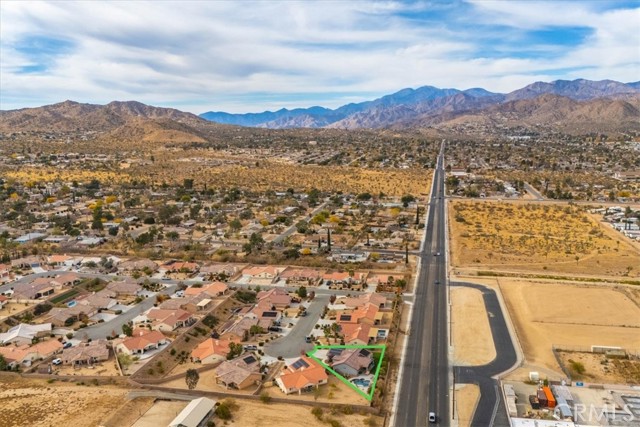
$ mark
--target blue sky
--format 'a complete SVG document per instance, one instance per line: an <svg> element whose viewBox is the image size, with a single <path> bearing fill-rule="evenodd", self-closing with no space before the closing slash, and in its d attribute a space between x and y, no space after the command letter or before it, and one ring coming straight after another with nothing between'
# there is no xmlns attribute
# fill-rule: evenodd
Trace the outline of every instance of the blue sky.
<svg viewBox="0 0 640 427"><path fill-rule="evenodd" d="M320 105L333 108L348 103L372 99L404 88L428 85L463 89L478 87L505 93L536 81L583 78L596 80L609 79L626 82L640 80L640 1L562 1L552 2L492 0L403 2L385 1L265 1L57 2L0 1L0 110L46 105L67 100L101 104L116 100L132 100L199 113L206 111L249 112Z"/></svg>

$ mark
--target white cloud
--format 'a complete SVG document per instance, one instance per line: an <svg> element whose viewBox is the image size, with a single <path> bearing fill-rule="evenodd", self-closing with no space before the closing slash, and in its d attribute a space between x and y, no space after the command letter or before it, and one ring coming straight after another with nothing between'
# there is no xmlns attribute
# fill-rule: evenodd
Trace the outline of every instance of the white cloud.
<svg viewBox="0 0 640 427"><path fill-rule="evenodd" d="M559 69L580 69L586 72L567 71L566 77L605 77L621 80L637 80L640 39L636 30L640 10L615 10L597 14L587 3L475 2L470 7L474 14L464 19L481 23L486 34L476 34L477 28L443 20L424 21L420 15L437 14L450 7L435 7L425 3L379 2L160 2L0 2L1 70L0 108L4 109L70 100L103 103L116 99L134 99L199 112L208 110L255 111L271 108L322 105L334 107L350 101L368 99L404 88L426 85L463 88L482 86L495 91L510 91L538 79L555 79ZM553 26L589 25L594 31L585 44L567 49L541 45L526 46L529 52L539 52L534 59L517 55L520 44L510 44L506 36L503 57L484 54L483 37L500 28L496 24L509 26L522 31ZM20 48L28 37L49 37L73 43L71 51L41 58ZM46 62L47 70L41 73L20 74L21 67L38 64L39 60Z"/></svg>

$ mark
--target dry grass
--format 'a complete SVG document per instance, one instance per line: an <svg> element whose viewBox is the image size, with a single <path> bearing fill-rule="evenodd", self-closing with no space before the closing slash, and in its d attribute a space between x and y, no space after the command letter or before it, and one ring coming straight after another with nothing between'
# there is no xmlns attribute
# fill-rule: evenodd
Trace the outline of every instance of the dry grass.
<svg viewBox="0 0 640 427"><path fill-rule="evenodd" d="M548 283L501 278L498 281L512 320L516 329L527 362L533 365L561 372L552 352L553 345L569 348L573 346L588 347L595 345L617 346L634 349L640 348L640 307L628 295L613 288L566 284Z"/></svg>
<svg viewBox="0 0 640 427"><path fill-rule="evenodd" d="M451 292L452 296L452 320L453 338L455 354L455 363L459 365L482 365L490 362L496 357L496 351L493 344L493 339L488 320L487 314L481 292L477 289L465 288L453 288Z"/></svg>
<svg viewBox="0 0 640 427"><path fill-rule="evenodd" d="M481 202L455 201L450 204L449 216L452 240L452 264L457 267L474 267L487 269L587 274L600 275L614 275L636 277L640 272L640 254L638 249L620 235L606 228L575 206L509 203L505 202Z"/></svg>
<svg viewBox="0 0 640 427"><path fill-rule="evenodd" d="M458 423L459 427L469 427L471 424L477 403L480 397L480 391L478 386L474 384L465 384L455 390Z"/></svg>
<svg viewBox="0 0 640 427"><path fill-rule="evenodd" d="M3 174L9 179L13 179L21 183L56 182L70 182L74 181L83 182L89 182L93 179L99 180L100 182L117 184L131 182L134 178L128 174L118 171L108 171L75 169L63 169L51 167L28 167L24 166L17 170L9 170Z"/></svg>
<svg viewBox="0 0 640 427"><path fill-rule="evenodd" d="M310 406L290 404L264 404L259 402L235 399L240 408L233 413L233 419L226 426L231 427L260 426L265 427L297 427L301 426L310 427L326 427L328 424L315 418L312 414ZM341 426L348 427L364 427L370 424L365 424L365 420L373 416L355 413L350 415L345 415L339 412L333 415L329 409L323 409L323 420L333 419L339 421ZM376 426L382 426L382 418L378 417L373 417Z"/></svg>
<svg viewBox="0 0 640 427"><path fill-rule="evenodd" d="M224 162L214 165L190 161L186 158L176 158L169 156L158 158L152 165L138 166L132 165L125 169L116 168L103 170L63 169L51 167L22 167L18 170L10 170L5 173L6 177L23 183L32 182L72 181L87 182L95 178L102 182L119 183L129 183L134 180L157 184L182 184L185 178L193 178L197 187L206 184L210 188L225 188L236 187L257 191L294 189L299 190L308 190L315 187L322 191L331 191L356 194L366 192L373 194L383 193L394 196L427 193L430 185L430 174L423 169L374 170L352 167L329 167L306 165L294 165L276 161L242 162Z"/></svg>

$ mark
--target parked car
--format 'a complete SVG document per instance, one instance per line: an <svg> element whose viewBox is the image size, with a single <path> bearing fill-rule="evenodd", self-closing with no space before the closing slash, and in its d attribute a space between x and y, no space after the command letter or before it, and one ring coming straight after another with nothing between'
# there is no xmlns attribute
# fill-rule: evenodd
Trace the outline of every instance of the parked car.
<svg viewBox="0 0 640 427"><path fill-rule="evenodd" d="M429 424L430 423L435 423L437 422L437 418L435 412L429 412L428 417Z"/></svg>
<svg viewBox="0 0 640 427"><path fill-rule="evenodd" d="M249 351L253 351L257 350L257 346L253 345L245 345L244 348L244 350Z"/></svg>
<svg viewBox="0 0 640 427"><path fill-rule="evenodd" d="M59 358L57 358L52 361L53 366L54 365L60 365L62 364L62 360Z"/></svg>
<svg viewBox="0 0 640 427"><path fill-rule="evenodd" d="M63 349L66 349L72 347L73 344L70 342L65 342L63 345Z"/></svg>
<svg viewBox="0 0 640 427"><path fill-rule="evenodd" d="M308 336L305 337L305 342L307 343L311 343L312 341L312 337Z"/></svg>
<svg viewBox="0 0 640 427"><path fill-rule="evenodd" d="M277 332L282 332L282 328L280 328L282 327L272 326L268 328L270 330L268 331Z"/></svg>

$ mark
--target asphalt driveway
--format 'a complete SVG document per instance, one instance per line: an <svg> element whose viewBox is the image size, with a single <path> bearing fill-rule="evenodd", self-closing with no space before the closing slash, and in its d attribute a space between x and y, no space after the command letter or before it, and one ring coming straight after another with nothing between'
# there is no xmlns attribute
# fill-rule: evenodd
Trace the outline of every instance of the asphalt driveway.
<svg viewBox="0 0 640 427"><path fill-rule="evenodd" d="M313 343L305 343L305 338L309 335L318 321L324 308L329 302L329 295L317 295L306 310L308 314L304 317L300 317L298 321L291 331L286 335L265 345L265 353L271 356L276 357L291 358L300 356L302 351L306 352L313 349Z"/></svg>

